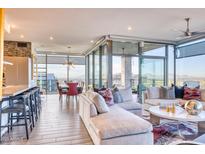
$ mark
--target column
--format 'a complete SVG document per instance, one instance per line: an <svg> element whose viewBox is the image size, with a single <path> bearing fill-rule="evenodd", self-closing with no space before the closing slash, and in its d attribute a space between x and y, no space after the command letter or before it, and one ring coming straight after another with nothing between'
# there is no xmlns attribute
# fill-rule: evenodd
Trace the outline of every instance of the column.
<svg viewBox="0 0 205 154"><path fill-rule="evenodd" d="M122 56L122 61L121 65L122 73L121 72L122 85L126 88L131 86L132 72L132 70L131 65L132 65L131 61L131 57L126 56Z"/></svg>
<svg viewBox="0 0 205 154"><path fill-rule="evenodd" d="M110 88L112 87L112 42L113 41L109 40L107 42L107 50L108 62L108 66L107 70L108 68L107 75L107 79L108 83L107 87Z"/></svg>

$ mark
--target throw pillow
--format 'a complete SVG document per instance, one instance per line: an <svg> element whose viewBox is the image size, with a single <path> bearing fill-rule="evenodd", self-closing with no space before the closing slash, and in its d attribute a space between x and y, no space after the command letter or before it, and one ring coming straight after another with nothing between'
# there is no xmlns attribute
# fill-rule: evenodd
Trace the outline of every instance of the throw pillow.
<svg viewBox="0 0 205 154"><path fill-rule="evenodd" d="M201 99L200 97L201 101L205 101L205 89L201 90Z"/></svg>
<svg viewBox="0 0 205 154"><path fill-rule="evenodd" d="M94 104L95 103L90 103L90 116L93 117L97 116L98 115L97 110Z"/></svg>
<svg viewBox="0 0 205 154"><path fill-rule="evenodd" d="M197 88L191 88L185 87L184 90L184 95L183 99L188 100L195 99L196 100L200 100L201 96L200 90Z"/></svg>
<svg viewBox="0 0 205 154"><path fill-rule="evenodd" d="M93 102L97 110L100 114L104 113L109 112L109 108L106 103L104 99L100 94L96 93L96 94L93 99Z"/></svg>
<svg viewBox="0 0 205 154"><path fill-rule="evenodd" d="M103 87L101 88L94 88L93 91L99 93L97 92L105 90L107 89Z"/></svg>
<svg viewBox="0 0 205 154"><path fill-rule="evenodd" d="M160 98L165 99L175 99L175 91L174 87L166 87L162 86L160 89L161 93L160 91Z"/></svg>
<svg viewBox="0 0 205 154"><path fill-rule="evenodd" d="M121 94L120 93L118 88L116 86L112 91L114 103L123 103L123 99Z"/></svg>
<svg viewBox="0 0 205 154"><path fill-rule="evenodd" d="M160 97L160 88L158 87L149 87L147 90L148 94L148 98L151 99L159 99Z"/></svg>
<svg viewBox="0 0 205 154"><path fill-rule="evenodd" d="M123 102L132 101L133 100L132 95L132 89L130 88L126 88L124 89L120 89L119 91L122 97L123 101Z"/></svg>
<svg viewBox="0 0 205 154"><path fill-rule="evenodd" d="M105 100L105 102L106 102L108 106L114 105L113 97L111 89L105 89L107 90L98 91L99 94L102 95Z"/></svg>
<svg viewBox="0 0 205 154"><path fill-rule="evenodd" d="M175 90L175 96L176 98L180 98L183 99L184 93L184 88L185 86L180 87L172 85L173 88L174 86Z"/></svg>

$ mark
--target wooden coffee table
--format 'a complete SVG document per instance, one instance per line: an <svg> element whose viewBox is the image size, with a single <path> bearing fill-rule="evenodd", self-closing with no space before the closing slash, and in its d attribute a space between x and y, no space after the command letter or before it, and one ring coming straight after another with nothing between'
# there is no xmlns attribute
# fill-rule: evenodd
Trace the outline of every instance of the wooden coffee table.
<svg viewBox="0 0 205 154"><path fill-rule="evenodd" d="M205 132L205 111L203 111L198 115L190 115L182 108L178 106L176 106L176 112L174 113L166 112L166 110L164 109L162 109L158 106L153 106L149 108L150 116L150 121L154 124L160 124L160 119L165 119L177 121L178 123L187 122L191 122L198 123L198 132Z"/></svg>

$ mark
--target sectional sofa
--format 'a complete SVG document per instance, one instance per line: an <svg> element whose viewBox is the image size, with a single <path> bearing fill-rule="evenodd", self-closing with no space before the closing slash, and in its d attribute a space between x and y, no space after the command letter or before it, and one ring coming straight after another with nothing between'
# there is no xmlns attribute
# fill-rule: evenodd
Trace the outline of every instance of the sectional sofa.
<svg viewBox="0 0 205 154"><path fill-rule="evenodd" d="M97 94L94 92L88 92L79 95L79 112L80 116L86 127L92 139L94 144L113 145L134 145L143 144L147 145L153 144L153 135L152 131L153 129L152 124L138 116L141 112L141 106L139 103L135 103L130 100L119 104L115 104L109 107L109 112L99 114L93 101L94 101L93 96Z"/></svg>

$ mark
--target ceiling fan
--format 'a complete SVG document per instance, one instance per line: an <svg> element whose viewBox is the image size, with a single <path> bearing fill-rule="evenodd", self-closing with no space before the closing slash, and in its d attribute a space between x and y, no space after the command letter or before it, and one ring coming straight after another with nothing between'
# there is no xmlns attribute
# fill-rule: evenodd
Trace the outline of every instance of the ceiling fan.
<svg viewBox="0 0 205 154"><path fill-rule="evenodd" d="M175 39L185 39L195 36L200 35L204 35L205 33L205 32L201 32L195 31L191 32L193 31L190 31L190 18L188 17L189 18L185 18L186 24L186 30L185 31L179 30L184 34L182 35L181 35Z"/></svg>
<svg viewBox="0 0 205 154"><path fill-rule="evenodd" d="M73 62L68 61L63 64L69 67L75 68L74 64L73 63Z"/></svg>
<svg viewBox="0 0 205 154"><path fill-rule="evenodd" d="M69 62L69 58L68 56L64 64L62 65L67 65L65 66L75 68L74 63L70 61ZM66 48L71 49L71 47L69 46Z"/></svg>

